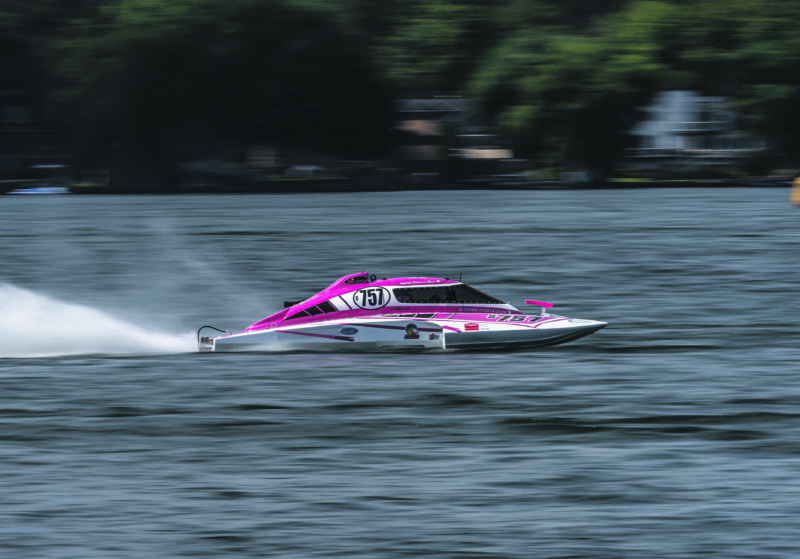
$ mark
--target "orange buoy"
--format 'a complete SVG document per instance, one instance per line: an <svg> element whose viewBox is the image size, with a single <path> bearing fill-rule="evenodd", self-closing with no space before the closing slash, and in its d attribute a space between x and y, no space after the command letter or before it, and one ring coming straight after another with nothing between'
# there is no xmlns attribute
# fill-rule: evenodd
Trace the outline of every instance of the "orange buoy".
<svg viewBox="0 0 800 559"><path fill-rule="evenodd" d="M789 200L794 205L800 206L800 174L794 178Z"/></svg>

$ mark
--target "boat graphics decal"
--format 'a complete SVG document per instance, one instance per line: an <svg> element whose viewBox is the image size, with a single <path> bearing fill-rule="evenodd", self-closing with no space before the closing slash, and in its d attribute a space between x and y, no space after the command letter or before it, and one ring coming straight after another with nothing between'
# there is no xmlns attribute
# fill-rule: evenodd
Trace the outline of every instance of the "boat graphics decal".
<svg viewBox="0 0 800 559"><path fill-rule="evenodd" d="M353 294L353 302L360 308L366 310L375 310L383 307L389 304L391 297L389 290L384 287L378 286L361 288Z"/></svg>
<svg viewBox="0 0 800 559"><path fill-rule="evenodd" d="M347 336L340 336L324 334L289 330L278 330L277 332L281 334L289 334L312 337L344 341L354 342L356 340L354 338Z"/></svg>
<svg viewBox="0 0 800 559"><path fill-rule="evenodd" d="M381 329L404 330L407 328L407 325L399 322L397 326L382 324L360 324L361 327ZM416 327L418 331L427 332L440 332L442 328Z"/></svg>

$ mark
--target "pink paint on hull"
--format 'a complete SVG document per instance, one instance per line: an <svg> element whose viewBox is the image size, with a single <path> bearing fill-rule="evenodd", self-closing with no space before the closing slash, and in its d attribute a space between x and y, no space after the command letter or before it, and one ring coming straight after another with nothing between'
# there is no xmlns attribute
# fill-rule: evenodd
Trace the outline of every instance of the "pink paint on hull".
<svg viewBox="0 0 800 559"><path fill-rule="evenodd" d="M341 308L344 304L350 307L346 300L338 298L366 288L420 286L455 285L461 282L444 278L424 277L385 278L372 280L368 274L360 273L342 277L320 292L297 304L272 314L249 326L244 331L249 332L273 328L283 324L299 325L318 322L322 319L341 321L356 318L392 319L401 318L424 320L436 318L472 321L494 321L492 315L527 315L510 305L502 305L482 303L467 304L463 303L426 304L402 303L392 300L390 304L378 309L365 309L354 307L345 309ZM321 314L319 308L315 315L286 319L309 308L326 302L333 304L338 310ZM550 303L529 300L525 302L551 307ZM430 317L418 316L429 313ZM397 315L416 315L406 317Z"/></svg>

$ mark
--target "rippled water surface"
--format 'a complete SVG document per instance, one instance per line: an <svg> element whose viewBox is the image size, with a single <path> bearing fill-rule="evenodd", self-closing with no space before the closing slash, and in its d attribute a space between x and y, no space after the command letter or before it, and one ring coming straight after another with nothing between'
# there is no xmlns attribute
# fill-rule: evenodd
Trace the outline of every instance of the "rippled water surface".
<svg viewBox="0 0 800 559"><path fill-rule="evenodd" d="M0 196L0 556L46 558L87 557L610 558L677 557L794 558L800 555L800 227L800 211L787 203L788 190L711 188L586 191L357 193L318 195L131 197L53 196ZM407 354L285 353L197 354L193 332L204 323L238 330L282 306L282 300L306 297L346 274L365 270L376 274L453 276L518 305L527 297L551 301L560 314L609 321L609 327L581 340L553 348L508 352Z"/></svg>

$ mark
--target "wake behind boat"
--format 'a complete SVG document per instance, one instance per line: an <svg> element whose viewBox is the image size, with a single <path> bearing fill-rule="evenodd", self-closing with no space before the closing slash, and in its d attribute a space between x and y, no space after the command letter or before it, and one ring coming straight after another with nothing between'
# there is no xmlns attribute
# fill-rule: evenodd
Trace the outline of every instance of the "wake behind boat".
<svg viewBox="0 0 800 559"><path fill-rule="evenodd" d="M563 343L586 336L606 326L606 322L565 317L548 313L551 303L529 300L525 303L540 306L540 314L528 314L459 281L442 278L377 278L364 272L342 277L322 291L303 301L287 301L283 309L247 327L243 332L233 333L208 326L198 329L199 351L320 350L353 350L484 349L549 346ZM222 333L216 336L201 335L208 328Z"/></svg>

